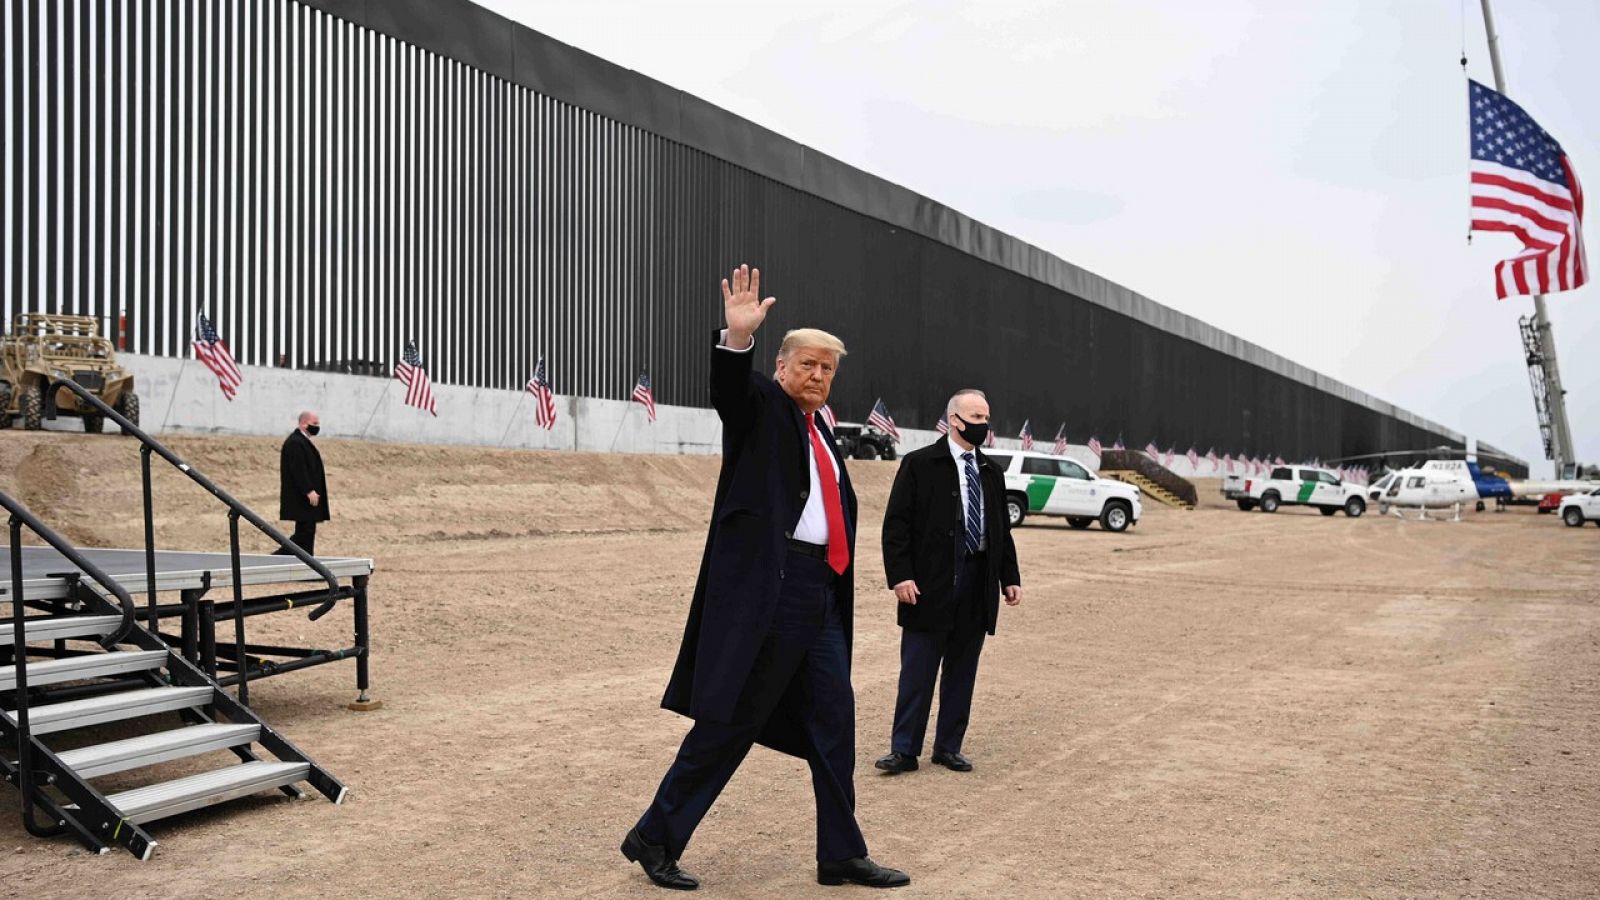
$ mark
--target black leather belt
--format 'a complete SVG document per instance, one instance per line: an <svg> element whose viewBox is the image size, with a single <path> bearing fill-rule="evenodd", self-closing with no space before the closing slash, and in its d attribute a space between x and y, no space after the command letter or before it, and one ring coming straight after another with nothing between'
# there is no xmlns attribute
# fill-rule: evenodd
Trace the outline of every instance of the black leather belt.
<svg viewBox="0 0 1600 900"><path fill-rule="evenodd" d="M824 560L828 558L828 546L814 544L794 539L788 539L788 547L791 552Z"/></svg>

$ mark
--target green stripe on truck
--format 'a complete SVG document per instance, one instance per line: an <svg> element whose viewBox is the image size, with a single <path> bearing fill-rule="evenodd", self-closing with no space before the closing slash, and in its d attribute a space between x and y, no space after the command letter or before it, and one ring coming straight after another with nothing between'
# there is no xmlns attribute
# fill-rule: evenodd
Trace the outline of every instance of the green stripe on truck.
<svg viewBox="0 0 1600 900"><path fill-rule="evenodd" d="M1052 476L1037 476L1032 476L1026 490L1028 499L1029 511L1034 512L1042 510L1054 489L1056 478Z"/></svg>
<svg viewBox="0 0 1600 900"><path fill-rule="evenodd" d="M1318 483L1313 481L1303 482L1300 487L1298 495L1298 502L1305 503L1309 501Z"/></svg>

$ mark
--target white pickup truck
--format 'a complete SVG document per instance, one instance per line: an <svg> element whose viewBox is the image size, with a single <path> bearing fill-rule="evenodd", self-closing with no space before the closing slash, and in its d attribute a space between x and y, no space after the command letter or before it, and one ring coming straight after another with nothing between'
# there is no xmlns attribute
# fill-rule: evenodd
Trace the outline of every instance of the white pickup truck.
<svg viewBox="0 0 1600 900"><path fill-rule="evenodd" d="M1099 478L1082 464L1068 457L1034 452L1033 451L986 451L985 456L1005 473L1008 522L1015 528L1029 515L1063 516L1072 528L1084 529L1097 520L1106 531L1120 532L1137 523L1143 512L1138 488L1119 481Z"/></svg>
<svg viewBox="0 0 1600 900"><path fill-rule="evenodd" d="M1307 505L1317 507L1324 516L1331 516L1342 509L1348 517L1360 517L1366 510L1366 501L1360 486L1346 483L1334 472L1315 466L1275 466L1266 477L1244 478L1242 488L1235 498L1238 509L1248 511L1258 507L1264 512L1274 513L1283 505Z"/></svg>
<svg viewBox="0 0 1600 900"><path fill-rule="evenodd" d="M1558 511L1559 516L1566 525L1579 528L1588 520L1600 525L1600 488L1586 493L1578 493L1567 496L1561 500Z"/></svg>

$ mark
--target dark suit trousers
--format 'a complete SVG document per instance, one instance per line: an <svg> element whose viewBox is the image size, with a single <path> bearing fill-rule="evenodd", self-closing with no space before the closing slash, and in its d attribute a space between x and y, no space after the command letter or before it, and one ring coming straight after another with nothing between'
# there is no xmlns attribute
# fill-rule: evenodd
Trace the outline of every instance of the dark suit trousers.
<svg viewBox="0 0 1600 900"><path fill-rule="evenodd" d="M315 555L315 538L317 522L313 520L295 523L295 528L291 536L291 540L308 554ZM273 551L273 555L289 555L286 550L281 548Z"/></svg>
<svg viewBox="0 0 1600 900"><path fill-rule="evenodd" d="M986 565L983 555L967 556L958 566L956 593L958 605L953 629L946 631L916 631L907 629L902 631L901 668L890 750L915 757L921 754L936 681L942 665L942 676L939 680L940 707L933 746L934 752L959 753L967 730L978 664L986 632L979 597Z"/></svg>
<svg viewBox="0 0 1600 900"><path fill-rule="evenodd" d="M817 808L817 860L836 861L867 855L867 848L854 816L854 698L849 676L849 654L833 589L837 577L823 560L791 553L785 565L786 575L777 609L739 703L738 721L727 723L697 721L686 736L650 806L639 821L638 830L647 841L664 845L670 857L681 857L693 833L752 746L769 716L778 708L800 715L807 739L806 757L811 773ZM772 809L771 818L787 818L782 810Z"/></svg>

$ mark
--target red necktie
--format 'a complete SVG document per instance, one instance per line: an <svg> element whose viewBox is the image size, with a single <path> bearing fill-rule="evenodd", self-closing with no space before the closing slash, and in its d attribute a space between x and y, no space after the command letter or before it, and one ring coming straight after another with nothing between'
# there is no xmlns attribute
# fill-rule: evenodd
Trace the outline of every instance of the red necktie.
<svg viewBox="0 0 1600 900"><path fill-rule="evenodd" d="M827 450L812 417L807 418L812 449L821 484L822 498L828 529L828 564L836 573L842 575L849 564L850 559L839 487L835 472L832 454Z"/></svg>

